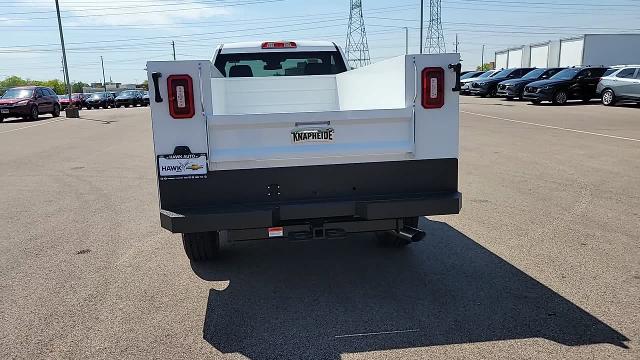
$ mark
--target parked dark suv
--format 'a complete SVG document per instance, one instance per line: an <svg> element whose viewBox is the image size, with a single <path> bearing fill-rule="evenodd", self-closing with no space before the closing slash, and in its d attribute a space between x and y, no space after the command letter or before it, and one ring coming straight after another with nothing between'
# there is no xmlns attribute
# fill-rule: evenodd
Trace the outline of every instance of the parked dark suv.
<svg viewBox="0 0 640 360"><path fill-rule="evenodd" d="M115 100L113 94L106 92L101 92L99 93L94 93L89 97L85 101L85 105L87 109L97 108L101 107L104 109L115 106Z"/></svg>
<svg viewBox="0 0 640 360"><path fill-rule="evenodd" d="M27 119L38 120L39 114L50 113L54 117L60 116L60 104L57 96L53 90L47 87L33 86L26 86L8 89L0 99L0 122L9 117L21 117Z"/></svg>
<svg viewBox="0 0 640 360"><path fill-rule="evenodd" d="M530 100L533 104L538 104L543 101L550 101L555 104L563 105L569 100L582 100L587 102L596 97L597 97L596 89L600 79L607 70L607 67L575 67L562 70L547 80L537 81L529 84L525 87L524 98Z"/></svg>
<svg viewBox="0 0 640 360"><path fill-rule="evenodd" d="M116 107L124 106L125 107L143 105L142 93L137 90L125 90L120 93L115 99Z"/></svg>
<svg viewBox="0 0 640 360"><path fill-rule="evenodd" d="M489 78L476 80L471 85L470 91L472 95L478 95L484 97L493 97L497 95L497 87L500 82L511 79L519 79L535 68L513 68L503 70Z"/></svg>
<svg viewBox="0 0 640 360"><path fill-rule="evenodd" d="M150 100L149 93L148 91L144 91L142 98L142 102L143 106L149 106L150 104Z"/></svg>
<svg viewBox="0 0 640 360"><path fill-rule="evenodd" d="M565 68L540 68L531 71L521 78L517 79L512 79L503 81L498 84L498 90L497 95L501 97L505 97L509 100L516 98L523 98L525 86L536 81L548 79Z"/></svg>

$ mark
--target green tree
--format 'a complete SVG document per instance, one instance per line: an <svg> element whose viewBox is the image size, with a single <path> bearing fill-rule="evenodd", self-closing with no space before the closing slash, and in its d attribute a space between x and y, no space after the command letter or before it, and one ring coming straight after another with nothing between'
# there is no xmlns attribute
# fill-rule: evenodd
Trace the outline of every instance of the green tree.
<svg viewBox="0 0 640 360"><path fill-rule="evenodd" d="M0 81L0 88L9 88L19 86L24 86L29 84L28 80L20 78L21 77L15 76L10 76Z"/></svg>
<svg viewBox="0 0 640 360"><path fill-rule="evenodd" d="M143 89L148 90L148 80L144 80L142 84L141 83L142 88L145 88Z"/></svg>
<svg viewBox="0 0 640 360"><path fill-rule="evenodd" d="M492 63L486 63L481 66L477 66L476 70L479 71L485 71L492 70L494 68L494 64Z"/></svg>
<svg viewBox="0 0 640 360"><path fill-rule="evenodd" d="M52 80L43 81L38 84L39 85L48 87L54 90L57 94L61 95L67 93L67 91L65 83L60 80L56 79L52 79Z"/></svg>
<svg viewBox="0 0 640 360"><path fill-rule="evenodd" d="M79 81L72 84L72 89L73 93L82 93L84 87L88 87L89 85L89 84Z"/></svg>

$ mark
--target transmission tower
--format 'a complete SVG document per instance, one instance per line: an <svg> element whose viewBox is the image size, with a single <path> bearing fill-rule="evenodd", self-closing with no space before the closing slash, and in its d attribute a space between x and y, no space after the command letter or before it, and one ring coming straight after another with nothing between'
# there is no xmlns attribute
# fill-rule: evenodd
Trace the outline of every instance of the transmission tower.
<svg viewBox="0 0 640 360"><path fill-rule="evenodd" d="M349 20L346 43L346 56L351 67L358 67L365 66L370 64L370 57L365 27L362 10L362 0L350 0L350 13Z"/></svg>
<svg viewBox="0 0 640 360"><path fill-rule="evenodd" d="M428 30L425 45L426 53L442 53L446 52L445 43L442 25L441 14L441 0L430 0L430 12Z"/></svg>

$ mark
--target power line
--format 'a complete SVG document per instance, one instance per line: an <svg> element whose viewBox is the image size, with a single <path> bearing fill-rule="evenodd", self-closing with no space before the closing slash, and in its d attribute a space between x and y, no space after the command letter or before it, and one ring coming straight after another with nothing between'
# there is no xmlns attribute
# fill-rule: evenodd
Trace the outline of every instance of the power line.
<svg viewBox="0 0 640 360"><path fill-rule="evenodd" d="M132 12L127 12L90 14L83 14L79 15L75 14L70 15L66 15L65 18L76 18L99 17L112 16L129 15L133 15L155 13L178 12L200 10L213 9L209 6L205 7L196 7L180 8L157 10L140 11ZM246 2L242 3L225 5L226 7L239 6L253 5L267 3L279 2L284 0L253 0L250 2ZM33 17L31 18L14 18L10 20L45 20L53 18L51 17ZM70 12L74 12L73 10Z"/></svg>
<svg viewBox="0 0 640 360"><path fill-rule="evenodd" d="M236 2L231 2L223 0L212 2L198 1L190 4L197 5L211 4L211 6L203 7L194 7L188 8L195 10L201 9L222 8L229 6L234 6L251 5L261 3L281 2L285 0L251 0ZM123 7L114 7L92 6L86 3L75 3L80 6L81 4L83 10L88 11L119 10ZM3 15L19 15L42 14L48 14L53 11L48 10L42 10L38 11L31 11L21 12L3 13ZM190 3L179 2L178 3L158 4L154 4L153 7L164 7L183 6ZM68 2L64 2L63 5L73 5L74 3ZM79 11L76 9L65 10L68 12Z"/></svg>
<svg viewBox="0 0 640 360"><path fill-rule="evenodd" d="M134 24L117 24L118 28L128 27L140 29L151 29L152 26L160 26L164 29L177 27L182 28L186 25L199 25L210 24L222 26L227 26L227 24L250 23L255 23L262 24L266 21L280 21L284 22L289 19L303 18L307 19L312 16L317 19L319 16L340 15L344 15L343 11L321 13L309 14L304 14L289 16L268 17L248 19L221 20L219 19L203 21L191 21L183 23L174 23L172 27L164 23L157 23L145 22L142 25L138 23ZM367 9L368 13L377 13L381 12L385 13L409 10L415 7L414 3L413 4L399 5L375 8ZM56 27L52 25L28 25L22 24L20 25L0 25L0 28L8 28L15 27L23 30L26 28L38 29ZM71 25L64 28L67 29L76 29L89 30L104 31L104 28L97 28L94 26L84 25Z"/></svg>

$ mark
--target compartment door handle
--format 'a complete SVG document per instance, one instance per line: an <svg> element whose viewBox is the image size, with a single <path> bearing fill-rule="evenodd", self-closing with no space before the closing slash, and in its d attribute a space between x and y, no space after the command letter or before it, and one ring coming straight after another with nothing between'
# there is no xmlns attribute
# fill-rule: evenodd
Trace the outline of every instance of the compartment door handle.
<svg viewBox="0 0 640 360"><path fill-rule="evenodd" d="M163 102L163 100L160 93L159 84L159 78L163 75L159 72L154 72L150 75L152 75L153 84L155 92L155 103L159 103Z"/></svg>

